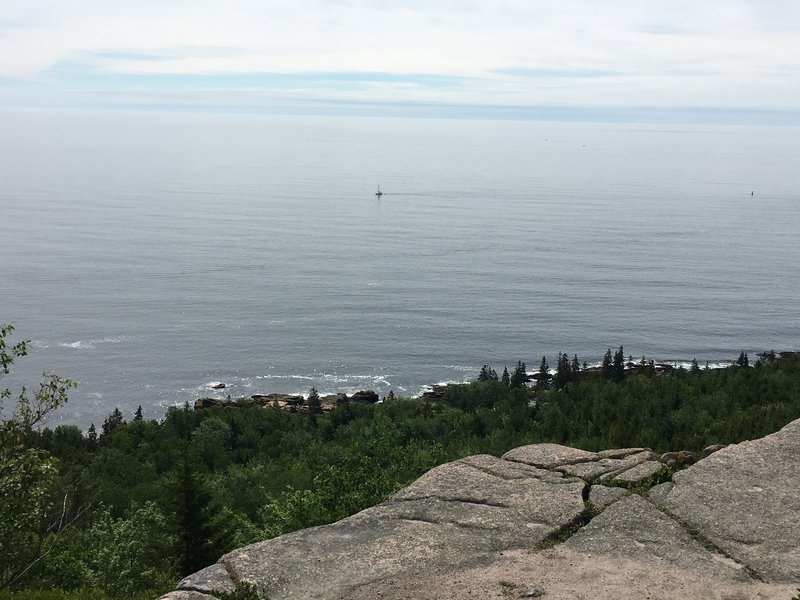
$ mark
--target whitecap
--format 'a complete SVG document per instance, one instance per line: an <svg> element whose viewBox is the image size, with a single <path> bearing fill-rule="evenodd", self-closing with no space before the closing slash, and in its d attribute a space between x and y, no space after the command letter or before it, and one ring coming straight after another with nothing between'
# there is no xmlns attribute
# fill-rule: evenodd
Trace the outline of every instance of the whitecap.
<svg viewBox="0 0 800 600"><path fill-rule="evenodd" d="M221 384L223 383L220 381L212 381L201 385L198 389L212 389Z"/></svg>
<svg viewBox="0 0 800 600"><path fill-rule="evenodd" d="M88 341L80 340L75 342L63 342L59 343L59 346L69 348L88 350L92 350L96 347Z"/></svg>

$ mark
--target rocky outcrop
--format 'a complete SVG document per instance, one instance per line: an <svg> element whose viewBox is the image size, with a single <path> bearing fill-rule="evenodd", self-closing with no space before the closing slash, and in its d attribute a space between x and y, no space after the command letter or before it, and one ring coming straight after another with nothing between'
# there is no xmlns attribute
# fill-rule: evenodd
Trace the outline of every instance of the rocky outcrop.
<svg viewBox="0 0 800 600"><path fill-rule="evenodd" d="M364 390L353 393L349 398L349 402L360 403L369 403L367 404L377 403L380 399L378 394L371 390Z"/></svg>
<svg viewBox="0 0 800 600"><path fill-rule="evenodd" d="M594 453L546 443L514 449L500 459L484 454L436 467L382 504L330 525L296 532L230 552L212 566L183 580L164 600L210 600L212 591L231 592L240 581L255 586L270 599L364 600L510 598L719 599L772 598L790 600L800 580L800 420L767 437L719 449L697 463L675 472L647 449L633 448Z"/></svg>
<svg viewBox="0 0 800 600"><path fill-rule="evenodd" d="M309 413L309 408L305 402L304 396L297 394L272 393L268 394L254 394L250 398L226 399L220 399L207 397L197 399L194 404L194 409L199 410L222 406L235 407L239 406L256 405L266 407L272 407L294 412ZM320 398L321 408L324 412L328 412L340 404L349 402L360 403L377 403L380 399L378 394L371 390L357 391L351 396L341 393L324 396Z"/></svg>
<svg viewBox="0 0 800 600"><path fill-rule="evenodd" d="M232 401L223 399L219 399L207 397L196 399L194 405L194 409L197 410L206 409L217 406L222 406L233 405Z"/></svg>

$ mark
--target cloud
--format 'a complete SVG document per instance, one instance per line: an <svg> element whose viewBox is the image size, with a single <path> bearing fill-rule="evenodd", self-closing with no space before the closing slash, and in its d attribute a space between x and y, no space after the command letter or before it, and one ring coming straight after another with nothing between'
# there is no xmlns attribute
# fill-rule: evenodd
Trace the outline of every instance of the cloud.
<svg viewBox="0 0 800 600"><path fill-rule="evenodd" d="M0 84L0 102L10 102L9 78L15 79L13 98L24 98L27 89L44 103L48 92L57 104L109 90L181 95L186 101L225 90L232 103L259 89L265 96L315 102L330 101L411 102L511 106L530 105L750 107L797 110L800 106L800 3L784 0L766 3L755 0L662 1L654 0L461 0L350 0L346 1L208 0L140 0L134 3L117 0L5 0L0 7Z"/></svg>

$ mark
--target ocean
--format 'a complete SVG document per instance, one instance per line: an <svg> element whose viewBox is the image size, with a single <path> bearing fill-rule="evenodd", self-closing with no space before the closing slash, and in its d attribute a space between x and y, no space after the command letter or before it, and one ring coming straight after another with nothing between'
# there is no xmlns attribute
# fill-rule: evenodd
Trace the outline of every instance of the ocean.
<svg viewBox="0 0 800 600"><path fill-rule="evenodd" d="M372 389L381 394L418 395L428 383L473 380L484 363L500 371L522 359L533 372L545 354L552 365L559 350L593 364L610 348L663 361L730 361L744 351L800 349L800 137L796 128L300 117L246 115L19 111L0 111L0 323L14 323L17 339L30 339L29 352L0 383L5 387L33 386L44 370L79 381L67 404L49 423L98 424L118 405L128 419L140 404L146 417L160 418L168 407L204 396L226 397L274 392L305 393L314 385L322 394Z"/></svg>

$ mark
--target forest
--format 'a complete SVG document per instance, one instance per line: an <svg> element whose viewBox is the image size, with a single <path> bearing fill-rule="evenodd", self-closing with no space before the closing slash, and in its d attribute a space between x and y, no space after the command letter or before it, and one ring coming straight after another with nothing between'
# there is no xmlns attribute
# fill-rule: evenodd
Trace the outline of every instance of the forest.
<svg viewBox="0 0 800 600"><path fill-rule="evenodd" d="M2 390L0 440L0 599L152 599L174 587L179 578L212 563L228 550L302 528L332 522L380 502L436 465L476 453L499 455L518 445L552 441L589 450L641 446L660 452L671 450L699 451L706 445L732 443L765 435L800 417L800 355L779 358L768 352L751 364L744 352L726 369L692 368L658 372L651 361L625 360L621 349L607 353L600 369L585 368L576 357L556 356L552 373L544 357L536 375L527 377L524 362L499 376L488 364L477 372L475 382L447 387L441 400L394 398L375 404L341 403L328 412L315 405L299 412L259 406L245 400L198 411L187 405L169 408L161 420L142 419L141 409L128 417L115 408L97 431L94 426L84 432L77 426L42 427L47 416L65 403L74 383L54 375L47 376L35 392ZM13 327L3 326L0 337L0 376L27 352L25 342L12 343Z"/></svg>

